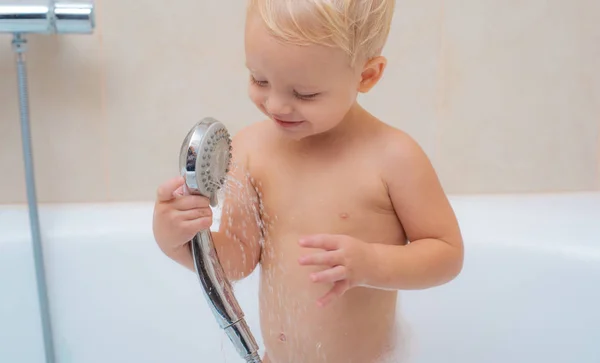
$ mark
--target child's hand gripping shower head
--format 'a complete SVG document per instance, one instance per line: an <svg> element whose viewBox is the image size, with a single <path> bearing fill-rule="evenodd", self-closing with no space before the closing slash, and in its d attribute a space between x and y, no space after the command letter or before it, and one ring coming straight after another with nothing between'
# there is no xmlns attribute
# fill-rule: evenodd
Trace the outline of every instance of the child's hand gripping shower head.
<svg viewBox="0 0 600 363"><path fill-rule="evenodd" d="M224 272L216 252L210 230L202 230L194 237L190 244L194 265L206 298L212 311L220 326L224 330L242 358L248 362L259 363L258 346L246 322L242 311L233 293L233 289ZM201 195L210 198L211 206L215 207L217 203L217 192L225 183L228 170L231 160L231 141L229 133L223 124L213 118L205 118L194 126L188 134L183 142L180 154L180 171L185 180L185 187L190 194Z"/></svg>

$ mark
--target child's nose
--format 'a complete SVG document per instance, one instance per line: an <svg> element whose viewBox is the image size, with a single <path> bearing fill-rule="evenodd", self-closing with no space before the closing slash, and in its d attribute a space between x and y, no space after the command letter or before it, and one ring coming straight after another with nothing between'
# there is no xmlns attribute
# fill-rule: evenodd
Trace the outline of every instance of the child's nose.
<svg viewBox="0 0 600 363"><path fill-rule="evenodd" d="M283 98L270 96L265 102L265 107L269 114L274 115L287 115L292 113L292 108Z"/></svg>

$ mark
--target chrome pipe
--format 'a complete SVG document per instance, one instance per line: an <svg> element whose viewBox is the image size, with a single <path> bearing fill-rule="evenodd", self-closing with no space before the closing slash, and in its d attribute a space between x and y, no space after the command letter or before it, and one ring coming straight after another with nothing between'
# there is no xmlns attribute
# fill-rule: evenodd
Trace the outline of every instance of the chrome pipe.
<svg viewBox="0 0 600 363"><path fill-rule="evenodd" d="M82 34L88 34L92 33L95 27L95 8L93 2L81 2L51 1L46 5L37 4L32 1L30 4L0 4L0 33L29 33L52 34L65 34L69 33Z"/></svg>
<svg viewBox="0 0 600 363"><path fill-rule="evenodd" d="M33 156L32 149L29 104L29 97L25 57L26 45L26 39L20 34L15 34L12 43L14 52L16 53L20 119L23 152L25 171L27 197L34 263L36 279L37 294L39 307L45 358L47 363L54 363L56 359L55 355L50 311L44 263L44 257L38 208L37 196L35 184Z"/></svg>

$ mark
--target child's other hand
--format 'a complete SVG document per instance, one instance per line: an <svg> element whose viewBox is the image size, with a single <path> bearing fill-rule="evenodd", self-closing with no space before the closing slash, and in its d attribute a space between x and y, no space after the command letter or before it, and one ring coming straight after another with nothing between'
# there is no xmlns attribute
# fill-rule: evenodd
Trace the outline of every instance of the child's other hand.
<svg viewBox="0 0 600 363"><path fill-rule="evenodd" d="M310 277L313 282L320 283L333 283L333 288L316 302L319 306L324 307L353 287L364 285L366 273L370 267L370 262L373 258L374 253L372 245L352 237L344 235L335 235L321 234L304 237L299 240L300 246L308 248L315 248L325 250L323 251L317 251L307 255L300 257L298 262L302 265L316 265L330 267L322 271L311 273Z"/></svg>
<svg viewBox="0 0 600 363"><path fill-rule="evenodd" d="M153 230L156 241L163 252L176 260L180 260L190 252L183 248L201 229L209 229L212 223L212 211L209 204L209 199L198 195L185 195L184 190L184 181L183 177L176 177L164 183L158 188L153 219Z"/></svg>

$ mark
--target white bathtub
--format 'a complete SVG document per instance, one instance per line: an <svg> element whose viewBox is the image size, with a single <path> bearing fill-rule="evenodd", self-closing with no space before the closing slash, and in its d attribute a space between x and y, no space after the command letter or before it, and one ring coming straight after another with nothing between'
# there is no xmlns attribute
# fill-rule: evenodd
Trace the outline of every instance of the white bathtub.
<svg viewBox="0 0 600 363"><path fill-rule="evenodd" d="M466 257L463 273L453 283L425 291L401 293L400 308L410 324L412 362L419 363L559 363L600 363L600 194L589 194L454 197L452 201L460 220L465 239ZM153 242L151 230L152 203L142 204L59 205L41 206L41 216L56 349L59 363L131 363L240 362L229 343L216 324L203 297L195 276L164 257ZM26 208L22 206L1 206L0 214L0 363L41 363L43 355ZM237 295L260 342L257 312L257 278L255 274L237 285Z"/></svg>

